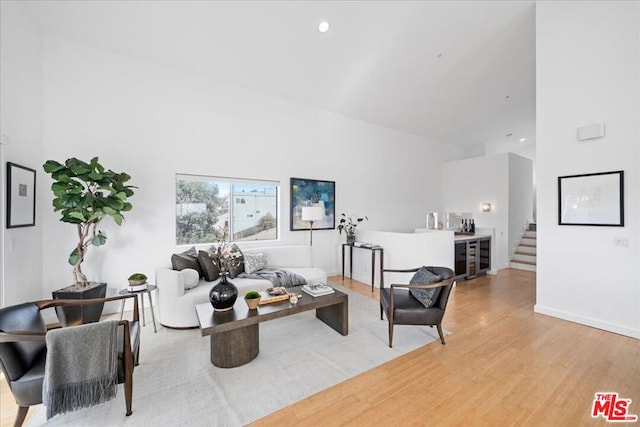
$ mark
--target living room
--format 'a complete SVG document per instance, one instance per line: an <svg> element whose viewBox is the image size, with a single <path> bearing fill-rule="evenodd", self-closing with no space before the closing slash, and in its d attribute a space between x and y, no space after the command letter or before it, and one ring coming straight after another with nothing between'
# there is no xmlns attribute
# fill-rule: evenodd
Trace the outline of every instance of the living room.
<svg viewBox="0 0 640 427"><path fill-rule="evenodd" d="M36 226L2 230L2 306L41 299L70 280L66 248L73 244L73 236L52 210L48 179L40 167L48 159L99 157L107 167L128 172L139 189L123 228L105 223L110 244L89 254L85 269L106 283L121 284L132 271L152 272L175 251L175 174L181 173L280 181L280 240L287 243L308 244L308 233L288 231L287 210L289 205L288 182L292 176L336 181L336 211L369 216L364 227L374 230L408 231L424 225L424 212L442 211L442 163L478 156L472 151L326 110L206 78L193 72L97 47L89 40L79 42L48 34L30 14L30 7L50 7L33 1L29 7L2 0L1 118L3 178L6 161L37 169ZM640 339L640 291L633 267L638 259L638 177L639 96L640 90L638 21L640 17L638 3L587 2L531 2L529 19L535 18L536 113L535 144L538 240L539 244L535 311ZM624 169L625 173L625 227L560 227L557 222L557 176ZM343 238L335 230L313 232L314 262L332 275L340 269L338 247ZM575 141L576 127L595 122L606 122L606 137L586 142ZM336 88L335 102L358 93L358 80L368 78L366 71L350 70L353 74L345 88ZM615 237L629 238L629 248L614 247ZM98 28L109 20L96 18L86 24ZM73 21L74 17L63 9L59 18Z"/></svg>

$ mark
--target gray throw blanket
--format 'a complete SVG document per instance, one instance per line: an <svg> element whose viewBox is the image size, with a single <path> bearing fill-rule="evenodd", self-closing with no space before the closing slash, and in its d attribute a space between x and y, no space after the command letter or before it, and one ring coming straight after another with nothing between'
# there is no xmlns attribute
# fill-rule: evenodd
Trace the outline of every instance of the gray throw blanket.
<svg viewBox="0 0 640 427"><path fill-rule="evenodd" d="M267 267L256 271L253 273L242 273L236 276L240 278L259 279L265 279L270 281L274 287L291 287L306 284L306 279L298 274L285 270Z"/></svg>
<svg viewBox="0 0 640 427"><path fill-rule="evenodd" d="M105 402L115 397L117 390L117 335L118 321L113 320L51 330L46 335L47 350L43 388L43 403L46 407L46 415L48 419L58 414Z"/></svg>

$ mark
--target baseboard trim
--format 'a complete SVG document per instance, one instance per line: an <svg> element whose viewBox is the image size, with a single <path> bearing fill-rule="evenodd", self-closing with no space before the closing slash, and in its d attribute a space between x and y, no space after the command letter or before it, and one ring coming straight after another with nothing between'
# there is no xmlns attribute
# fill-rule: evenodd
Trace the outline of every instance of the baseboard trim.
<svg viewBox="0 0 640 427"><path fill-rule="evenodd" d="M578 315L571 313L535 304L534 307L534 312L540 314L547 315L587 326L626 336L637 339L640 339L640 329L631 328L621 325L608 322L604 322L600 320Z"/></svg>

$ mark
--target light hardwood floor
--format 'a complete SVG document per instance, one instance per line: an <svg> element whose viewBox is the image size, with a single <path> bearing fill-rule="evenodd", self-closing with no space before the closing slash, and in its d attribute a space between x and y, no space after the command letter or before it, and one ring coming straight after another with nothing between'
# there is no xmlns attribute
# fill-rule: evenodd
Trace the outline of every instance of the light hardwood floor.
<svg viewBox="0 0 640 427"><path fill-rule="evenodd" d="M590 413L595 391L614 391L632 400L630 412L640 416L640 341L622 336L534 313L535 295L535 273L507 268L495 276L486 276L459 283L452 294L442 326L452 332L444 346L437 341L301 401L255 422L251 426L322 425L478 425L495 426L510 425L558 426L605 425L603 418L592 420ZM367 287L346 280L345 285L362 291L363 295L371 295ZM396 326L395 337L402 335L402 329L413 326ZM330 279L338 283L342 281L339 276Z"/></svg>
<svg viewBox="0 0 640 427"><path fill-rule="evenodd" d="M459 283L452 293L443 326L452 332L445 346L436 341L254 422L252 426L323 425L510 425L557 426L606 425L602 418L594 420L589 416L595 392L612 391L632 400L630 412L640 416L640 341L611 333L533 313L535 298L535 273L508 269L495 276L486 276ZM0 380L0 427L11 426L15 415L15 405L5 382ZM377 293L372 294L368 285L336 276L329 279L376 299ZM401 336L403 329L413 326L396 326L395 337ZM135 418L135 386L134 382L134 414Z"/></svg>

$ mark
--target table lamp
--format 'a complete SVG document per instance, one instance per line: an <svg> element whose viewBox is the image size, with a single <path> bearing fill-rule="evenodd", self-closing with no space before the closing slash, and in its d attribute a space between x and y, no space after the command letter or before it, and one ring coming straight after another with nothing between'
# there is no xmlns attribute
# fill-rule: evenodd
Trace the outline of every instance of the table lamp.
<svg viewBox="0 0 640 427"><path fill-rule="evenodd" d="M324 209L320 206L303 206L302 208L301 217L302 221L309 221L310 225L310 246L312 246L312 241L313 223L324 218Z"/></svg>

